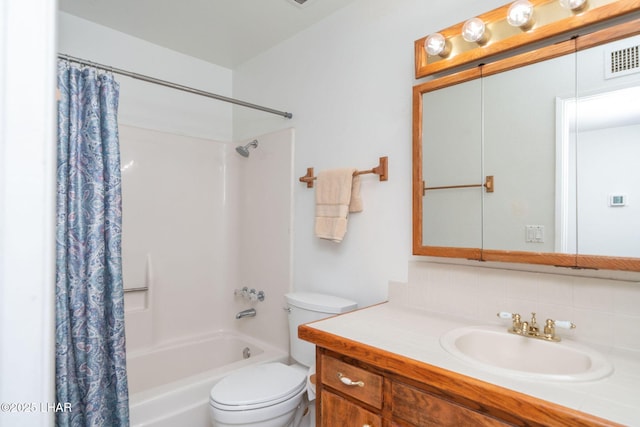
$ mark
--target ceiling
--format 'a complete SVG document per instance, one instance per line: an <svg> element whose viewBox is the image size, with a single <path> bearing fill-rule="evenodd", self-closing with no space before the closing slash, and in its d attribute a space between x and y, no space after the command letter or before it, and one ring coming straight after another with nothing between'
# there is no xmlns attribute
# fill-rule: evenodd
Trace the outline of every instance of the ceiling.
<svg viewBox="0 0 640 427"><path fill-rule="evenodd" d="M301 6L294 0L59 0L59 10L167 48L231 69L316 23L337 10L356 0L308 0Z"/></svg>

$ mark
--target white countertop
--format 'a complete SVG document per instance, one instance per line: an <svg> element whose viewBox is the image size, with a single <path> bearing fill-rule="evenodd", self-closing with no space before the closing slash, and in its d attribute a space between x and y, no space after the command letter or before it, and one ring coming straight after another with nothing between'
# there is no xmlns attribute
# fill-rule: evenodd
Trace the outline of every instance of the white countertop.
<svg viewBox="0 0 640 427"><path fill-rule="evenodd" d="M619 423L631 426L640 426L640 352L590 346L604 354L615 365L613 374L601 380L585 382L573 382L541 381L508 377L481 370L453 356L443 349L439 341L441 334L456 328L475 325L461 319L409 308L390 303L386 303L312 323L308 326L321 331L336 335L406 357L478 379ZM505 322L505 332L508 326Z"/></svg>

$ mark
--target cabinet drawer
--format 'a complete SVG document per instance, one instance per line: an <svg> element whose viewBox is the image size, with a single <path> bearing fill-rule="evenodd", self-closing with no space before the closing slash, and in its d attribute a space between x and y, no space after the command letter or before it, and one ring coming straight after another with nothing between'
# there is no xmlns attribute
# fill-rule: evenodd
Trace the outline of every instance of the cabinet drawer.
<svg viewBox="0 0 640 427"><path fill-rule="evenodd" d="M383 381L382 376L349 364L342 361L326 355L322 355L321 360L322 365L321 374L321 382L345 394L379 409L382 407L382 385Z"/></svg>
<svg viewBox="0 0 640 427"><path fill-rule="evenodd" d="M467 426L471 425L478 426L504 427L510 425L491 417L445 400L405 384L394 382L392 386L393 418L403 420L417 426Z"/></svg>

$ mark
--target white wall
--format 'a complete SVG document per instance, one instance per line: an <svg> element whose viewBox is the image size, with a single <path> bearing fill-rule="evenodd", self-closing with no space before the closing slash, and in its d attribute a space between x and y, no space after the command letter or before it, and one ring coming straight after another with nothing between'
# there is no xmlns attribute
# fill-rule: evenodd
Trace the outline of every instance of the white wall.
<svg viewBox="0 0 640 427"><path fill-rule="evenodd" d="M464 2L459 0L437 4L416 0L362 0L347 6L313 27L240 66L234 72L234 96L293 112L294 116L286 125L280 118L267 118L248 111L235 111L234 116L234 131L236 138L291 124L296 127L296 153L294 167L296 177L304 175L308 166L318 170L343 166L367 168L383 155L389 156L390 176L388 183L379 183L372 177L363 178L364 212L350 216L348 233L340 245L319 240L313 237L313 192L298 182L295 188L294 287L303 290L325 291L352 298L364 305L384 300L387 296L387 281L407 281L407 260L412 259L411 248L411 87L421 81L414 80L413 43L416 39L502 5L504 1ZM583 273L565 269L559 273L574 278L576 296L582 293L581 284L591 285L606 295L608 285L582 277ZM526 265L509 266L497 263L490 270L498 276L510 277L513 269L559 272L552 267L542 269ZM587 272L587 276L611 276L637 283L638 274L610 274L606 272ZM451 282L433 285L444 290ZM439 260L415 257L425 263Z"/></svg>
<svg viewBox="0 0 640 427"><path fill-rule="evenodd" d="M414 84L413 43L416 39L503 4L501 0L477 2L454 1L434 3L417 0L362 0L345 7L323 21L248 62L234 70L234 97L293 112L294 118L289 121L237 109L234 114L234 136L242 138L278 127L295 126L296 133L295 177L304 175L307 167L314 167L316 171L339 167L369 168L376 165L380 156L389 156L389 182L378 182L374 176L366 176L361 180L364 211L350 216L347 234L343 242L338 244L313 237L314 191L295 181L294 284L295 289L322 291L354 299L362 305L386 300L388 280L405 280L407 273L407 261L411 256L411 89Z"/></svg>
<svg viewBox="0 0 640 427"><path fill-rule="evenodd" d="M637 166L637 161L640 157L640 142L637 137L640 133L640 125L635 125L601 129L580 133L578 141L578 193L579 207L577 219L579 229L578 236L578 252L582 254L590 254L629 257L640 257L640 210L638 184L640 180L640 170ZM625 206L610 207L609 198L613 194L627 196L627 202Z"/></svg>
<svg viewBox="0 0 640 427"><path fill-rule="evenodd" d="M58 52L133 72L226 96L231 96L232 86L232 71L228 69L164 48L63 12L58 12L59 33ZM230 104L118 75L117 79L120 85L119 123L144 128L221 141L232 140L231 108Z"/></svg>
<svg viewBox="0 0 640 427"><path fill-rule="evenodd" d="M54 381L54 322L55 252L54 240L55 196L55 68L52 60L55 50L55 2L40 0L5 0L0 7L0 402L3 406L0 412L0 426L16 425L31 427L53 425L54 411L41 410L41 405L55 404ZM5 404L34 403L36 407L28 406L26 411L6 410Z"/></svg>

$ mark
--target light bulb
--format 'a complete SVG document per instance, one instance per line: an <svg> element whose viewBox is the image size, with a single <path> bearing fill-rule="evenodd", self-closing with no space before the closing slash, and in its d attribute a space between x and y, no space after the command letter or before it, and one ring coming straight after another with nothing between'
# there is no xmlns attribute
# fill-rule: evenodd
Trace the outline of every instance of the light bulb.
<svg viewBox="0 0 640 427"><path fill-rule="evenodd" d="M525 30L531 28L533 21L533 16L534 8L532 4L527 0L518 0L513 2L509 8L507 14L507 20L510 25L515 27L519 27Z"/></svg>
<svg viewBox="0 0 640 427"><path fill-rule="evenodd" d="M439 33L435 33L428 36L426 40L424 45L426 50L428 54L433 56L437 55L442 57L446 57L449 53L450 50L447 41L443 35Z"/></svg>
<svg viewBox="0 0 640 427"><path fill-rule="evenodd" d="M567 9L574 11L579 11L583 9L586 5L587 4L587 0L559 0L560 5L564 8Z"/></svg>
<svg viewBox="0 0 640 427"><path fill-rule="evenodd" d="M462 31L462 35L464 39L469 42L474 42L479 44L483 44L487 41L486 32L486 27L484 23L481 19L477 18L473 18L466 21L463 26Z"/></svg>

